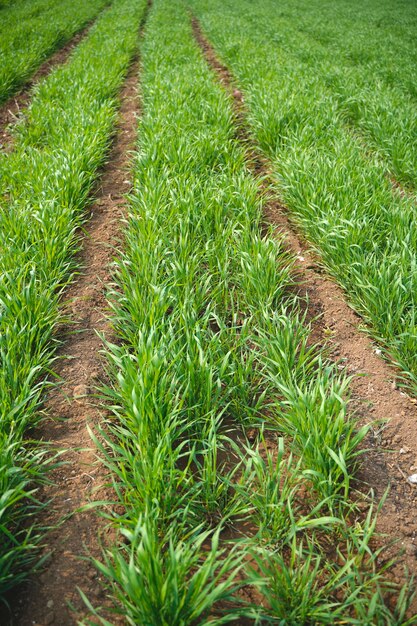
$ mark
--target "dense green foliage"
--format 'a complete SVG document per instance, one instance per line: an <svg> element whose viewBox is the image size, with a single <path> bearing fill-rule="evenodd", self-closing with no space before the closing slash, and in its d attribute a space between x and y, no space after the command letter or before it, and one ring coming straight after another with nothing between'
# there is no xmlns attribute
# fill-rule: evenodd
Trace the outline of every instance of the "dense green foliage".
<svg viewBox="0 0 417 626"><path fill-rule="evenodd" d="M396 179L415 188L417 183L417 115L416 111L417 81L415 71L417 56L415 37L417 22L417 9L414 2L406 1L401 3L368 1L336 2L325 0L291 0L282 4L267 0L259 5L244 1L238 14L234 2L221 3L225 15L239 20L242 29L248 21L270 49L271 57L277 64L286 63L286 58L304 74L304 83L310 81L318 93L322 91L331 106L336 106L345 120L380 152L380 157Z"/></svg>
<svg viewBox="0 0 417 626"><path fill-rule="evenodd" d="M91 20L107 4L108 0L53 0L22 0L4 6L0 14L0 104L13 94L31 75L37 68L53 51L66 43L71 37Z"/></svg>
<svg viewBox="0 0 417 626"><path fill-rule="evenodd" d="M118 545L107 549L102 563L96 563L128 624L179 626L239 622L244 614L256 623L306 624L406 624L407 590L399 595L397 607L388 609L387 598L399 590L384 580L386 566L375 567L380 555L369 548L375 522L372 507L367 518L350 527L350 485L366 428L361 430L346 410L347 381L311 342L310 329L291 290L291 259L270 231L261 236L262 203L261 182L250 174L236 133L230 101L212 74L194 40L186 5L180 0L154 0L142 45L142 85L143 111L124 244L115 269L115 286L110 295L117 344L107 344L112 384L105 392L114 414L99 437L102 455L112 474L117 501L113 521L120 534ZM265 601L252 606L236 600L240 586L254 584ZM337 558L326 554L323 530L336 548ZM256 433L254 444L246 438L247 428ZM225 528L236 540L227 542Z"/></svg>
<svg viewBox="0 0 417 626"><path fill-rule="evenodd" d="M413 230L416 178L414 32L417 12L409 2L373 1L287 0L284 5L272 0L155 0L142 43L143 105L123 247L114 266L114 283L108 294L116 343L106 343L111 383L102 394L113 414L94 436L114 486L116 506L108 509L118 538L96 565L119 613L132 625L184 626L249 621L293 626L329 624L412 626L417 618L407 618L410 588L389 582L383 550L374 548L376 506L370 494L366 513L360 513L350 497L367 427L361 428L348 412L349 381L313 342L303 303L294 293L292 261L282 241L262 224L264 184L249 171L245 149L238 137L231 101L205 61L191 31L190 7L242 89L252 136L274 167L277 189L331 271L339 279L377 337L412 380L417 383L416 238ZM16 127L13 149L0 157L0 600L37 562L42 530L36 525L37 489L50 461L43 448L26 437L38 420L57 344L54 330L61 319L59 303L75 269L74 255L93 184L104 161L117 114L117 94L137 45L138 28L147 0L114 0L70 59L36 87L32 103ZM107 1L19 0L0 4L0 101L15 91L47 56L98 13ZM241 590L251 585L258 602L251 604ZM94 619L109 624L85 597ZM407 194L394 189L392 179L407 186Z"/></svg>
<svg viewBox="0 0 417 626"><path fill-rule="evenodd" d="M54 71L39 87L24 120L16 129L14 151L1 155L0 168L0 480L0 596L23 576L25 562L33 557L29 519L38 464L41 453L24 439L25 431L40 418L37 411L56 344L52 335L59 318L58 302L64 286L70 280L73 267L72 257L79 244L77 229L85 218L84 214L92 184L105 157L117 111L117 93L137 44L137 32L145 1L116 0L111 8L101 16L88 37L75 51L70 63ZM23 518L25 522L23 529L18 526Z"/></svg>
<svg viewBox="0 0 417 626"><path fill-rule="evenodd" d="M244 92L250 126L254 137L273 165L280 194L309 239L319 251L325 264L345 288L349 299L368 323L372 333L406 374L415 391L417 380L417 240L415 227L415 198L396 189L390 178L394 175L413 186L416 169L415 97L409 80L412 38L407 21L415 22L415 5L407 2L395 8L395 19L389 12L390 3L366 2L361 9L358 3L309 3L296 0L286 3L285 10L268 0L259 5L248 1L189 0L218 53L231 69ZM393 49L399 69L398 77L391 71Z"/></svg>

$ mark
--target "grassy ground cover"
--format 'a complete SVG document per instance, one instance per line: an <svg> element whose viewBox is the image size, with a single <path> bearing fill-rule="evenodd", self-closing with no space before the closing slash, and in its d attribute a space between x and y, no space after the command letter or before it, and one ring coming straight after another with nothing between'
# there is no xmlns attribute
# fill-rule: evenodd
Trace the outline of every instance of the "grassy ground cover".
<svg viewBox="0 0 417 626"><path fill-rule="evenodd" d="M275 48L293 56L303 67L306 75L314 75L317 84L322 83L321 89L336 103L348 123L364 136L371 146L378 150L389 171L398 181L415 189L417 180L416 121L416 104L417 86L414 69L417 55L414 34L417 15L415 3L372 2L358 3L306 2L302 0L292 0L282 9L270 0L256 7L250 2L244 2L241 13L245 20L250 20L268 41L273 41ZM229 12L234 13L234 5L232 1L227 6Z"/></svg>
<svg viewBox="0 0 417 626"><path fill-rule="evenodd" d="M33 558L30 525L34 480L40 476L39 453L25 438L25 432L37 422L42 394L48 384L45 380L57 343L54 339L54 329L60 318L58 304L64 287L70 279L74 268L73 256L79 245L77 230L85 218L84 212L92 185L105 158L117 112L117 93L137 44L138 27L145 8L145 1L116 0L108 11L101 16L88 37L75 51L70 63L56 70L40 85L24 120L15 130L16 138L13 152L1 156L0 203L0 487L0 597L24 575L24 565Z"/></svg>
<svg viewBox="0 0 417 626"><path fill-rule="evenodd" d="M399 365L414 389L417 381L416 278L417 244L414 227L415 201L394 189L379 156L369 152L346 124L338 103L323 85L323 76L315 73L293 53L280 45L281 29L277 35L278 41L268 37L261 26L266 20L263 7L259 7L259 23L231 2L221 4L214 0L203 4L195 0L191 3L218 53L231 68L244 92L249 114L248 118L254 137L273 165L281 196L312 243L316 246L329 270L345 288L350 300L369 325L372 333L385 348L389 358Z"/></svg>
<svg viewBox="0 0 417 626"><path fill-rule="evenodd" d="M247 170L244 151L236 138L231 103L206 64L192 34L188 13L182 0L155 0L148 19L142 51L143 116L139 126L139 142L123 250L115 266L115 285L109 296L117 344L107 344L112 384L105 392L113 413L101 435L101 451L111 475L118 502L111 520L118 532L117 546L107 551L102 563L96 563L128 624L170 625L239 623L244 614L255 623L306 624L406 624L407 592L391 587L370 543L374 528L372 509L365 520L356 516L348 497L359 454L358 447L365 434L346 411L347 381L309 340L310 330L291 291L291 261L280 242L260 232L262 214L261 185ZM250 584L258 590L259 602L239 604L234 595ZM399 602L390 609L386 602L391 592ZM255 431L254 445L244 434Z"/></svg>
<svg viewBox="0 0 417 626"><path fill-rule="evenodd" d="M382 88L386 85L398 87L406 95L417 96L414 68L417 58L414 34L417 23L417 11L414 3L407 0L395 3L390 0L378 3L372 1L364 3L355 0L337 5L329 1L321 2L317 0L307 4L302 0L286 4L286 14L292 24L297 19L299 33L308 35L312 43L322 44L323 50L331 48L336 61L347 69L351 68L366 69L371 87L379 79Z"/></svg>
<svg viewBox="0 0 417 626"><path fill-rule="evenodd" d="M68 0L36 0L32 2L23 1L3 7L0 13L0 104L17 91L47 57L56 49L63 45L107 4L107 0L94 0L87 2Z"/></svg>

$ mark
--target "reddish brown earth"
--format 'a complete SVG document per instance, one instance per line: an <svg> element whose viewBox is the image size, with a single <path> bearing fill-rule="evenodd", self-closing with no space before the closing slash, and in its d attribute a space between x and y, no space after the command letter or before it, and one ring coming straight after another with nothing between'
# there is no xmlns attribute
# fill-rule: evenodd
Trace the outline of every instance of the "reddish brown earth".
<svg viewBox="0 0 417 626"><path fill-rule="evenodd" d="M402 552L397 565L391 572L392 580L404 582L404 566L412 574L417 575L417 487L407 483L407 476L417 472L417 401L397 387L396 380L401 373L383 360L378 349L364 331L363 321L349 305L343 291L325 271L309 245L298 232L287 210L280 201L270 164L257 149L247 127L244 97L228 68L221 63L213 48L204 35L197 20L193 18L192 23L194 34L210 67L232 99L239 136L247 152L248 165L254 173L262 176L266 199L264 210L265 224L275 227L278 238L285 236L286 245L296 257L295 269L301 284L301 290L308 299L310 315L320 317L313 325L313 336L317 342L330 344L332 358L352 377L350 406L363 423L374 423L365 446L370 450L364 455L362 466L358 476L358 487L364 494L372 488L379 500L389 486L389 495L379 515L377 530L386 535L385 542L398 541L386 554L397 556ZM417 612L417 600L413 601L412 611Z"/></svg>
<svg viewBox="0 0 417 626"><path fill-rule="evenodd" d="M66 63L73 50L78 46L81 41L87 37L93 24L97 21L97 17L89 22L87 26L77 33L68 43L53 54L42 64L36 72L22 87L18 93L10 98L7 102L0 106L0 148L9 149L12 142L12 138L9 132L9 126L14 125L21 117L31 100L33 88L45 78L57 67Z"/></svg>
<svg viewBox="0 0 417 626"><path fill-rule="evenodd" d="M52 443L56 449L65 451L61 458L66 463L52 473L53 486L42 489L41 501L54 500L39 517L42 524L53 526L63 522L46 537L47 549L51 554L42 573L28 582L15 598L9 599L13 604L13 615L7 622L16 626L68 626L73 625L87 613L76 587L82 589L95 607L106 603L97 572L88 560L79 558L87 555L100 556L98 535L105 525L95 511L76 513L78 508L91 502L111 498L112 494L104 485L106 480L103 467L97 460L97 455L87 428L103 422L104 412L94 397L96 387L105 380L103 360L99 353L103 346L97 332L109 335L110 329L106 317L105 289L110 277L109 267L120 235L120 221L124 213L125 195L130 189L128 156L135 144L138 107L138 61L131 68L121 94L121 109L114 141L96 193L96 200L91 208L91 218L87 225L82 250L78 259L80 270L78 278L66 292L66 307L74 322L71 333L61 337L63 344L59 352L60 359L55 370L62 382L61 386L52 390L43 405L47 416L36 434L38 438ZM112 623L117 624L119 620L112 618ZM7 624L5 616L0 623Z"/></svg>

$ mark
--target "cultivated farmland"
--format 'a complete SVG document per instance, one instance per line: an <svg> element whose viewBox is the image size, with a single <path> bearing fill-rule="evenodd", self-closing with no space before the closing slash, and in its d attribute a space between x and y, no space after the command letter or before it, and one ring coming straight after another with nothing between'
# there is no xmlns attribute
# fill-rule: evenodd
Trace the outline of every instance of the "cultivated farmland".
<svg viewBox="0 0 417 626"><path fill-rule="evenodd" d="M62 0L18 0L0 3L0 134L0 562L0 622L5 625L76 624L182 626L202 624L364 625L417 625L414 575L417 571L416 506L417 460L416 242L413 228L416 200L416 8L412 2L301 0L118 0L81 3Z"/></svg>
<svg viewBox="0 0 417 626"><path fill-rule="evenodd" d="M104 0L89 3L67 2L54 3L49 0L23 1L12 3L3 8L0 26L0 103L4 102L11 95L29 78L35 69L55 50L67 42L74 34L85 26L89 20L93 19L105 4Z"/></svg>

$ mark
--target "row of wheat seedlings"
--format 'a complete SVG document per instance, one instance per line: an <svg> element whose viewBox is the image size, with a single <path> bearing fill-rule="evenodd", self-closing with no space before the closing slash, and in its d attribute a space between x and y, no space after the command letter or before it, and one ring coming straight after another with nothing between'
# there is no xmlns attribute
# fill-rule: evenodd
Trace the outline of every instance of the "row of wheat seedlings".
<svg viewBox="0 0 417 626"><path fill-rule="evenodd" d="M217 0L203 4L197 0L192 0L193 5L218 53L230 67L243 91L254 138L271 161L279 192L295 219L319 252L328 269L339 281L345 289L349 300L368 323L370 331L386 350L387 356L401 368L409 385L415 392L417 380L417 299L417 238L413 224L415 212L414 199L395 190L377 155L368 152L341 118L338 106L323 87L321 76L308 70L304 64L267 37L254 21L237 14L238 7L225 13Z"/></svg>
<svg viewBox="0 0 417 626"><path fill-rule="evenodd" d="M414 36L417 18L416 5L407 1L400 3L389 0L383 3L371 1L364 3L359 0L354 0L345 4L324 3L319 0L308 2L304 0L290 0L282 11L275 4L275 10L269 12L269 25L275 25L281 17L280 28L275 30L275 39L286 38L285 28L301 37L300 48L306 53L304 35L308 35L308 42L319 55L319 45L323 49L332 49L336 61L348 71L356 67L360 69L366 66L372 90L379 80L382 88L386 84L400 88L405 95L417 96L414 69L417 58ZM245 5L245 10L254 11L259 23L264 21L264 17L256 9L260 7ZM297 42L295 37L290 48L296 48ZM263 7L269 7L266 2Z"/></svg>
<svg viewBox="0 0 417 626"><path fill-rule="evenodd" d="M309 345L309 327L291 290L291 261L280 242L260 232L262 208L259 182L252 177L245 163L245 154L236 137L231 104L207 66L192 35L189 16L181 0L156 0L150 13L142 49L142 94L144 114L139 126L138 152L134 167L134 191L130 199L123 250L115 265L115 283L110 298L116 342L107 344L111 381L105 395L113 414L97 438L117 496L110 516L117 533L116 546L105 550L103 561L95 563L127 623L168 626L240 622L244 617L255 623L308 624L324 623L389 624L402 623L409 597L405 587L392 611L385 602L392 588L377 567L378 555L369 548L374 528L373 510L361 521L348 497L364 432L346 412L347 382L316 348ZM243 586L258 589L258 602L243 601ZM85 598L92 612L105 624L111 623Z"/></svg>
<svg viewBox="0 0 417 626"><path fill-rule="evenodd" d="M107 2L103 0L95 0L87 3L73 0L60 2L53 0L36 0L32 2L17 2L0 10L0 103L4 102L10 96L26 81L42 62L56 49L63 45L90 20L95 17Z"/></svg>
<svg viewBox="0 0 417 626"><path fill-rule="evenodd" d="M256 5L249 0L243 1L238 19L234 0L228 0L221 5L224 19L240 20L240 28L245 29L245 21L253 24L259 36L270 43L270 72L288 60L313 83L317 94L346 121L370 148L378 151L378 157L388 171L398 182L416 189L417 179L416 107L415 98L417 93L415 79L416 51L414 33L417 16L415 5L404 4L400 7L396 2L389 1L383 5L375 1L364 3L354 1L343 5L302 0L289 0L282 11L273 0ZM389 17L390 12L395 13L395 20Z"/></svg>
<svg viewBox="0 0 417 626"><path fill-rule="evenodd" d="M145 7L145 1L116 0L113 5L97 22L89 36L75 52L70 63L54 72L39 87L24 120L15 130L14 151L1 156L0 165L0 503L0 598L9 587L17 584L35 557L34 547L40 531L33 527L37 480L41 479L45 468L41 466L44 455L35 444L26 440L27 429L35 425L40 418L39 407L43 393L50 383L46 378L58 342L53 332L60 318L59 303L62 292L75 270L73 256L79 246L78 228L86 218L85 211L92 185L105 158L117 112L117 93L137 45L138 26Z"/></svg>

